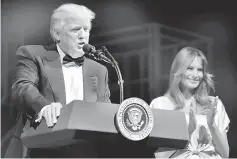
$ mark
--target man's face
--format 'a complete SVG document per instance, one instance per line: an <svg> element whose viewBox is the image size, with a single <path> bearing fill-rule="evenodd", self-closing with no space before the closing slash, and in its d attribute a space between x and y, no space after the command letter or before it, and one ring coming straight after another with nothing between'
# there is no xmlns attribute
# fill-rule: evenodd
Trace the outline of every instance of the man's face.
<svg viewBox="0 0 237 159"><path fill-rule="evenodd" d="M69 19L65 20L65 24L66 23L62 29L59 33L59 38L60 42L58 44L62 51L70 55L74 58L79 57L84 55L84 53L82 49L83 46L89 42L89 38L91 26L91 21L79 18L78 18L76 19Z"/></svg>

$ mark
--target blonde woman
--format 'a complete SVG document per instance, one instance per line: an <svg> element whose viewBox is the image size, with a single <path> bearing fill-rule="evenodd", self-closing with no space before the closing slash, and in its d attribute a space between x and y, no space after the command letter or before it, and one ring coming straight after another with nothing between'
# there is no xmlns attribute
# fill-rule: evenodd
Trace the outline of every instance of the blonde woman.
<svg viewBox="0 0 237 159"><path fill-rule="evenodd" d="M207 157L220 158L228 158L229 154L229 147L227 137L227 133L230 121L222 101L217 97L209 96L209 91L214 88L214 84L212 80L212 75L207 72L208 63L206 57L200 50L192 47L185 47L179 51L174 60L171 68L170 75L169 89L165 95L152 100L151 105L152 108L159 109L182 111L184 112L187 120L189 135L190 139L185 149L175 151L171 153L172 157L185 158L203 158Z"/></svg>

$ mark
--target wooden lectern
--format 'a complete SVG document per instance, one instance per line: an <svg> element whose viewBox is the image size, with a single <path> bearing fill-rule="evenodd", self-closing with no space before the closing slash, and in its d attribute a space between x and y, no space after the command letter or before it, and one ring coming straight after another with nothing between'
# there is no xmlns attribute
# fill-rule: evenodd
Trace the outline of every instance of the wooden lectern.
<svg viewBox="0 0 237 159"><path fill-rule="evenodd" d="M48 128L44 119L36 129L32 127L28 129L22 133L21 138L24 144L28 148L49 148L68 145L85 140L97 141L99 142L103 141L112 143L124 138L119 132L116 127L115 120L115 116L117 111L119 107L119 104L104 103L94 102L88 102L76 100L66 106L62 108L60 116L56 125L52 128ZM185 147L187 143L188 139L188 134L185 116L183 112L175 111L152 109L154 117L154 126L151 133L145 140L145 144L152 147L161 147L176 148L181 149ZM135 142L137 141L132 141L125 139L129 142Z"/></svg>

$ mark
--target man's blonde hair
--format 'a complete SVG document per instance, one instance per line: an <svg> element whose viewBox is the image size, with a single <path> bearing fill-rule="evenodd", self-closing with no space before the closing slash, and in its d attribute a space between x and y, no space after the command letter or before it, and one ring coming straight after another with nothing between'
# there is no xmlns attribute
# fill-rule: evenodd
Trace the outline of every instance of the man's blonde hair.
<svg viewBox="0 0 237 159"><path fill-rule="evenodd" d="M63 4L53 11L51 18L50 27L50 34L53 40L56 41L57 41L56 37L55 36L56 32L60 31L64 26L66 23L65 21L69 19L73 19L78 18L90 21L91 24L91 22L95 17L95 13L88 8L83 5L81 5L70 3L65 3L67 4Z"/></svg>

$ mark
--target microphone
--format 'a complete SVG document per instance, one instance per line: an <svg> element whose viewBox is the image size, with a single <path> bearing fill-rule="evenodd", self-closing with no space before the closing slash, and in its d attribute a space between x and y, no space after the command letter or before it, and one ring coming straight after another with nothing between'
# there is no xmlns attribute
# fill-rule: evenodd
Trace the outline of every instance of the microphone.
<svg viewBox="0 0 237 159"><path fill-rule="evenodd" d="M89 44L85 44L82 49L83 49L84 52L90 56L91 56L96 59L102 60L110 64L115 68L118 78L118 83L120 87L120 102L121 104L124 98L123 87L123 85L124 81L123 81L120 69L119 68L118 64L113 57L109 52L106 47L102 46L102 49L100 50L95 50L97 49L93 46ZM111 58L108 58L103 54L105 53Z"/></svg>
<svg viewBox="0 0 237 159"><path fill-rule="evenodd" d="M83 50L86 54L91 55L95 57L100 60L104 60L103 61L111 63L111 60L105 56L103 52L100 50L95 50L97 49L93 46L89 44L85 44L82 49L83 49Z"/></svg>

